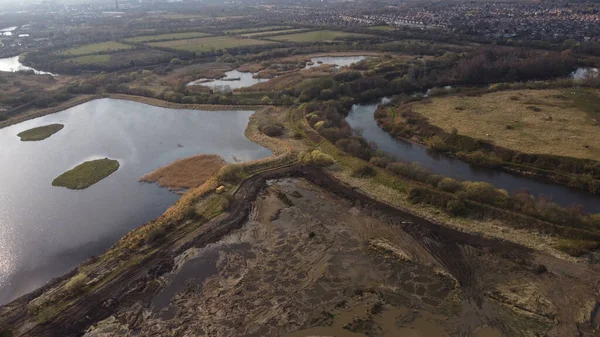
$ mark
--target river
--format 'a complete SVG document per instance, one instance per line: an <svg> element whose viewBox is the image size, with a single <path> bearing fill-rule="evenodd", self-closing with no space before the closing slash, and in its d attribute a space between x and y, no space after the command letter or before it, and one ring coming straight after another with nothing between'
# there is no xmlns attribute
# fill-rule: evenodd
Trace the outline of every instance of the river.
<svg viewBox="0 0 600 337"><path fill-rule="evenodd" d="M354 129L361 129L363 138L376 144L379 149L394 156L399 159L409 162L416 162L434 173L463 180L488 182L498 188L505 189L511 193L526 188L535 195L544 195L551 196L555 202L563 206L575 204L582 204L587 212L600 213L600 198L590 193L548 181L519 175L499 170L471 165L460 160L441 154L432 153L424 146L410 142L397 139L391 136L377 125L374 116L378 103L354 105L345 121Z"/></svg>
<svg viewBox="0 0 600 337"><path fill-rule="evenodd" d="M166 109L124 100L99 99L50 115L0 129L0 214L0 305L41 286L54 277L60 276L91 256L100 254L134 228L159 216L180 196L154 184L138 183L139 177L179 158L202 153L216 153L230 162L235 158L246 161L270 156L271 151L248 140L244 132L252 111L206 111ZM118 171L87 189L79 191L51 186L52 180L60 174L86 160L104 157L118 159L121 165ZM37 142L21 142L17 134L22 131L51 123L63 123L65 128L44 141Z"/></svg>

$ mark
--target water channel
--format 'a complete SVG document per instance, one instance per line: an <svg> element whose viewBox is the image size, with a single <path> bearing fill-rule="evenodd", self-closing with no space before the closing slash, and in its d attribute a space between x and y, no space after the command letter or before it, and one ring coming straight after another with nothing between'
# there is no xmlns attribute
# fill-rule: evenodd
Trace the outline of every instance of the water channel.
<svg viewBox="0 0 600 337"><path fill-rule="evenodd" d="M139 177L179 158L203 153L220 155L227 161L239 160L246 161L270 156L272 152L245 138L244 132L252 111L206 111L166 109L124 100L100 99L83 104L61 112L0 129L0 276L0 305L39 287L54 277L60 276L91 256L100 254L130 230L159 216L178 199L179 195L152 184L138 182ZM52 179L86 160L105 157L117 159L121 165L118 171L87 189L78 191L51 186ZM17 134L22 131L51 123L63 123L65 128L44 141L36 142L21 142Z"/></svg>
<svg viewBox="0 0 600 337"><path fill-rule="evenodd" d="M446 155L432 153L424 146L394 138L378 126L375 120L374 115L379 103L370 104L354 105L345 121L354 129L361 129L364 138L375 143L379 149L396 157L401 160L409 162L416 162L434 173L463 180L488 182L498 188L505 189L511 193L526 188L535 195L544 195L551 196L555 202L563 206L582 204L587 212L600 213L600 198L587 192L544 180L528 177L488 168L474 166ZM383 104L388 100L384 99Z"/></svg>

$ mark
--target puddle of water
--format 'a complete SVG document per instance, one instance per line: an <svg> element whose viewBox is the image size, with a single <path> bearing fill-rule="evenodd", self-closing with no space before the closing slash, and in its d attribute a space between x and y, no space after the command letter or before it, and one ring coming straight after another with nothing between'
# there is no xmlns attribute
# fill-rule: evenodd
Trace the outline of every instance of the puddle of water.
<svg viewBox="0 0 600 337"><path fill-rule="evenodd" d="M212 80L204 78L190 82L188 85L198 85L212 88L213 90L221 92L228 92L235 89L243 88L251 86L255 84L265 82L270 79L264 79L254 78L255 73L245 72L241 72L237 70L233 70L225 73L225 78L217 80Z"/></svg>
<svg viewBox="0 0 600 337"><path fill-rule="evenodd" d="M305 68L306 69L318 67L324 64L327 65L333 65L337 68L348 66L366 59L366 56L361 56L329 57L316 57L311 59L312 65L306 65Z"/></svg>
<svg viewBox="0 0 600 337"><path fill-rule="evenodd" d="M176 314L175 308L170 304L175 295L184 289L189 284L197 286L201 286L204 281L218 273L217 262L221 253L228 253L239 250L248 251L252 245L246 243L235 243L231 244L218 244L209 246L199 250L194 256L190 258L182 264L178 271L171 275L167 281L168 285L155 296L152 301L152 306L157 313L158 311L158 317L164 320L172 319Z"/></svg>

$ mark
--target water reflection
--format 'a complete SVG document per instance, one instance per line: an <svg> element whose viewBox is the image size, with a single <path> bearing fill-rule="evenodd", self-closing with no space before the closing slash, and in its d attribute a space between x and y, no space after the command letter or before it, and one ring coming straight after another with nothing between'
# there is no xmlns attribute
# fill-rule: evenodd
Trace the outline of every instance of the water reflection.
<svg viewBox="0 0 600 337"><path fill-rule="evenodd" d="M243 134L252 111L202 111L165 109L128 101L101 99L80 105L62 112L0 129L0 261L0 304L39 287L52 278L63 274L90 256L99 254L133 228L157 217L178 199L178 195L151 184L138 183L140 176L180 158L201 153L216 153L231 162L234 157L244 161L270 156L270 151L248 140ZM75 191L51 186L51 181L58 175L84 161L95 157L109 157L119 160L121 168L107 178L85 190ZM21 142L16 135L21 131L52 123L63 123L64 129L42 142Z"/></svg>
<svg viewBox="0 0 600 337"><path fill-rule="evenodd" d="M11 72L15 72L23 70L24 71L33 70L37 74L44 74L55 75L48 72L40 71L24 65L19 61L19 56L14 57L0 59L0 71Z"/></svg>

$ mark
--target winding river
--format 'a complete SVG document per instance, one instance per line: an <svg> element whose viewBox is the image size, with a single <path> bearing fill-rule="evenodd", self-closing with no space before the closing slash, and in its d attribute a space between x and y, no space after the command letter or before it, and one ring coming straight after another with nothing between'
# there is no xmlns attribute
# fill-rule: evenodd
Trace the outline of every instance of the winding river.
<svg viewBox="0 0 600 337"><path fill-rule="evenodd" d="M394 156L399 159L410 162L416 162L434 173L463 180L488 182L499 188L505 189L511 193L526 188L535 195L544 195L551 196L555 202L563 206L582 204L587 212L600 213L600 198L590 193L548 181L523 176L503 171L471 165L460 160L441 154L432 153L424 146L394 138L378 126L375 120L374 115L379 103L374 104L354 105L345 121L354 129L361 129L364 138L375 143L379 149ZM386 103L386 99L382 99L383 103Z"/></svg>
<svg viewBox="0 0 600 337"><path fill-rule="evenodd" d="M99 99L50 115L0 129L0 270L0 305L41 286L54 277L60 276L91 256L100 254L130 230L161 215L180 196L154 184L138 183L139 177L179 158L202 153L216 153L229 162L236 160L246 161L270 156L271 151L248 140L244 132L252 111L206 111L166 109L124 100ZM85 190L78 191L50 186L56 176L86 160L105 157L118 159L122 167L110 176ZM51 123L63 123L64 129L41 142L21 142L17 134L22 131Z"/></svg>

